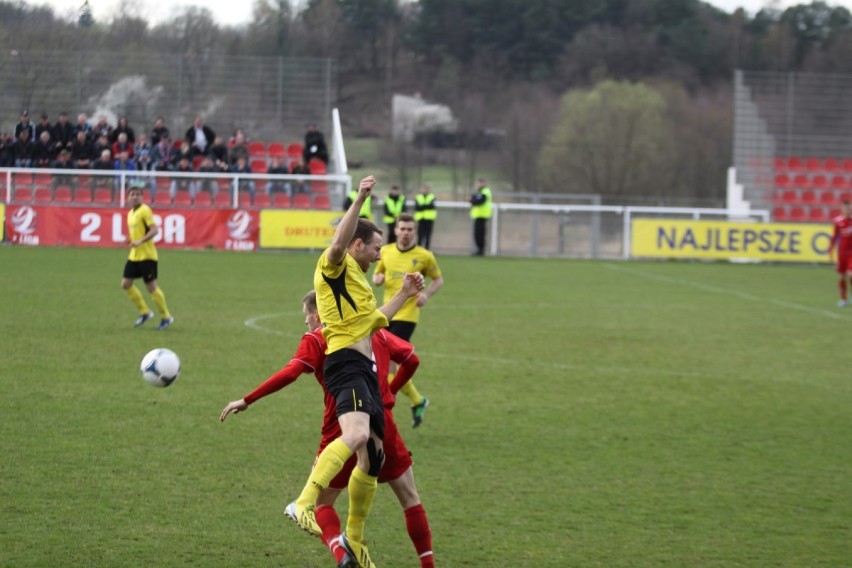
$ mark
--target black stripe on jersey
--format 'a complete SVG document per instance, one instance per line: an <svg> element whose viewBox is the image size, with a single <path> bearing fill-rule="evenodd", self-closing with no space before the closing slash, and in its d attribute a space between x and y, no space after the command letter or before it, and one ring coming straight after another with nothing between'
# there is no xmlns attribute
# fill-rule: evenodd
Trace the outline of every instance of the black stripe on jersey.
<svg viewBox="0 0 852 568"><path fill-rule="evenodd" d="M322 273L323 279L330 288L334 296L336 304L341 320L343 319L341 303L341 297L346 300L355 312L358 312L357 308L353 299L346 289L345 282L345 278L347 269L345 266L340 276L336 278L331 278Z"/></svg>

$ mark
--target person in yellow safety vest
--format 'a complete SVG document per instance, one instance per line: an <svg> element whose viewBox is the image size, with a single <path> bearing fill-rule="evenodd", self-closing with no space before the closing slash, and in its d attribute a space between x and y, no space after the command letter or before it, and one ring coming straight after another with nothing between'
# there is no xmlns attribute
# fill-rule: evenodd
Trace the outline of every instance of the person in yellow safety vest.
<svg viewBox="0 0 852 568"><path fill-rule="evenodd" d="M405 196L400 193L400 189L398 185L393 185L390 189L389 195L384 199L384 221L387 225L388 234L387 235L387 244L396 243L396 238L394 229L399 215L405 211Z"/></svg>
<svg viewBox="0 0 852 568"><path fill-rule="evenodd" d="M470 216L473 220L473 236L476 249L473 255L480 256L484 256L487 227L487 223L492 215L492 192L487 186L485 178L479 178L477 182L477 187L471 196L470 201L471 205Z"/></svg>
<svg viewBox="0 0 852 568"><path fill-rule="evenodd" d="M431 238L434 222L437 215L437 211L435 205L436 196L432 193L428 184L421 185L421 192L415 196L415 209L414 218L417 223L418 240L417 244L428 250L431 245Z"/></svg>
<svg viewBox="0 0 852 568"><path fill-rule="evenodd" d="M368 195L365 200L359 212L359 217L372 221L373 217L372 212L372 195ZM347 211L359 194L357 190L353 190L348 193L343 205L343 210Z"/></svg>

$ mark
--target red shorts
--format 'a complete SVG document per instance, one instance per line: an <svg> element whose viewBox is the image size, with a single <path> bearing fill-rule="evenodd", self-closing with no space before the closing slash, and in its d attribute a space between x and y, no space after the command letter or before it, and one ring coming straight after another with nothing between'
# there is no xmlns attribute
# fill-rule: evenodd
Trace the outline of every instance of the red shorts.
<svg viewBox="0 0 852 568"><path fill-rule="evenodd" d="M852 272L852 254L844 254L842 253L838 255L837 266L837 273L842 274Z"/></svg>
<svg viewBox="0 0 852 568"><path fill-rule="evenodd" d="M378 479L379 483L385 483L398 478L410 468L413 463L411 456L400 435L392 415L392 411L385 407L385 426L383 442L383 448L385 456L385 460ZM329 488L341 490L347 487L350 475L358 459L353 455L346 463L341 471L329 484ZM324 438L321 442L317 455L330 443L336 438L328 439Z"/></svg>

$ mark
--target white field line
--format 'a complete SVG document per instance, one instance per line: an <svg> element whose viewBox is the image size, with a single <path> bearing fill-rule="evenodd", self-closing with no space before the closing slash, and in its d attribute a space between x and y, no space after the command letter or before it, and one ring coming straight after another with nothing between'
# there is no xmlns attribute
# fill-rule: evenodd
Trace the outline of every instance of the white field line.
<svg viewBox="0 0 852 568"><path fill-rule="evenodd" d="M713 293L735 297L752 302L768 304L791 310L799 311L819 316L842 320L852 319L838 312L785 301L767 297L763 297L733 289L719 287L699 282L681 279L611 264L604 265L611 270L623 272L648 279L660 281L681 286L690 287Z"/></svg>

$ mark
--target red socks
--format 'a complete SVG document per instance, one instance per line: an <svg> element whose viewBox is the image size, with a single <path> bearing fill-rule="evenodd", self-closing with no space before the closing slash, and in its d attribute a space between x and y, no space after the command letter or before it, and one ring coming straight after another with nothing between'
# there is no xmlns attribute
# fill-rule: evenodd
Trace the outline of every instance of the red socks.
<svg viewBox="0 0 852 568"><path fill-rule="evenodd" d="M839 280L839 284L840 294L842 300L846 300L847 298L847 282L845 277L843 277Z"/></svg>
<svg viewBox="0 0 852 568"><path fill-rule="evenodd" d="M432 550L431 533L427 517L422 503L409 508L404 511L407 531L410 537L420 559L421 568L434 568L435 565Z"/></svg>
<svg viewBox="0 0 852 568"><path fill-rule="evenodd" d="M321 538L334 556L337 562L341 561L345 553L344 549L339 544L339 538L341 534L341 525L339 517L335 510L332 506L322 505L316 508L316 520L322 531Z"/></svg>

